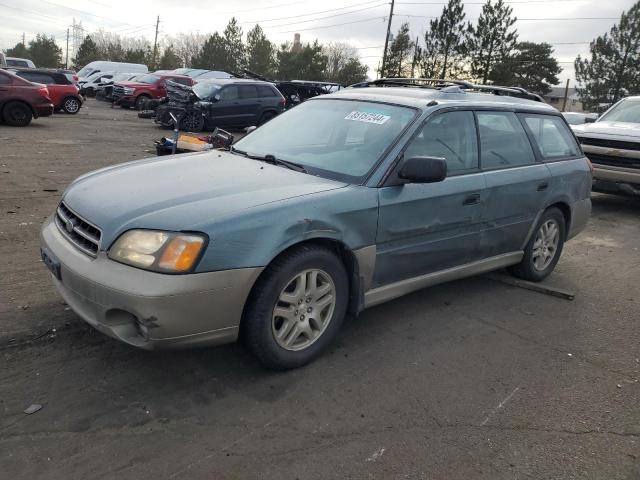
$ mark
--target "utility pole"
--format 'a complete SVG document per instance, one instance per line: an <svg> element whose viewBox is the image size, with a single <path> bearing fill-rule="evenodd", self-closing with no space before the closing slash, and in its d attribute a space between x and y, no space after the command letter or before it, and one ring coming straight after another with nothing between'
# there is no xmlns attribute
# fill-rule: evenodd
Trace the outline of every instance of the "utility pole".
<svg viewBox="0 0 640 480"><path fill-rule="evenodd" d="M156 69L157 46L157 42L159 25L160 19L158 14L157 19L155 33L154 45L153 50L153 63L152 68Z"/></svg>
<svg viewBox="0 0 640 480"><path fill-rule="evenodd" d="M66 35L66 47L65 64L65 68L68 69L69 63L69 28L67 28Z"/></svg>
<svg viewBox="0 0 640 480"><path fill-rule="evenodd" d="M387 56L388 43L391 31L391 27L394 7L394 0L391 0L390 8L390 12L388 22L384 48L382 63L381 71L381 75L385 71Z"/></svg>
<svg viewBox="0 0 640 480"><path fill-rule="evenodd" d="M415 79L415 67L417 63L419 37L416 37L416 39L414 47L414 52L412 64L411 77Z"/></svg>
<svg viewBox="0 0 640 480"><path fill-rule="evenodd" d="M565 112L566 111L566 107L568 95L569 83L570 80L568 78L566 84L565 88L564 97L563 103L562 112Z"/></svg>
<svg viewBox="0 0 640 480"><path fill-rule="evenodd" d="M22 38L22 43L26 48L26 41L25 34L23 31Z"/></svg>

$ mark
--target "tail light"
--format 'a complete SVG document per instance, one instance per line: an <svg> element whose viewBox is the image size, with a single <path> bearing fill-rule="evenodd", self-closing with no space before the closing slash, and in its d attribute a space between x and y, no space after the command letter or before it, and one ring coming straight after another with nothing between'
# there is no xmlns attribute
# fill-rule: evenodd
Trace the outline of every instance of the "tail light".
<svg viewBox="0 0 640 480"><path fill-rule="evenodd" d="M39 88L38 91L41 95L45 97L49 97L49 91L47 87L45 86L43 86Z"/></svg>
<svg viewBox="0 0 640 480"><path fill-rule="evenodd" d="M286 105L286 100L285 98L281 98L280 102L278 103L283 107L287 106Z"/></svg>
<svg viewBox="0 0 640 480"><path fill-rule="evenodd" d="M73 75L73 82L76 83L79 81L79 77L77 75Z"/></svg>

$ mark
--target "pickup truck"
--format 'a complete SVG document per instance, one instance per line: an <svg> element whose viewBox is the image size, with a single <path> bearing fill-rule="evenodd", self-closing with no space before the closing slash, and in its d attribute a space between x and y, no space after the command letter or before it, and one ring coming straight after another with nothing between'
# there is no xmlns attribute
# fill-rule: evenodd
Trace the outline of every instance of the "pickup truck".
<svg viewBox="0 0 640 480"><path fill-rule="evenodd" d="M166 86L166 81L170 80L184 85L191 86L195 83L193 79L185 75L169 74L158 74L150 73L141 76L134 81L125 81L115 84L113 88L113 103L124 108L134 107L138 110L141 110L146 100L163 98L167 95Z"/></svg>

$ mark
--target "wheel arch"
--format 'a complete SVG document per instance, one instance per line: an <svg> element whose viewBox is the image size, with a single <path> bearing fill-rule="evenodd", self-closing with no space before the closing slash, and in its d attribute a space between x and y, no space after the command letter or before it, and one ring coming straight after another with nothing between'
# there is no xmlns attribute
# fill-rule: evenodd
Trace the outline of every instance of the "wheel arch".
<svg viewBox="0 0 640 480"><path fill-rule="evenodd" d="M0 109L0 114L4 115L5 108L9 105L13 103L20 103L28 107L32 114L34 118L37 118L37 112L33 106L28 102L20 98L11 98L3 102Z"/></svg>
<svg viewBox="0 0 640 480"><path fill-rule="evenodd" d="M571 207L567 201L558 201L546 207L545 211L551 208L556 208L560 210L564 217L565 221L565 237L567 237L569 233L571 224L572 216Z"/></svg>

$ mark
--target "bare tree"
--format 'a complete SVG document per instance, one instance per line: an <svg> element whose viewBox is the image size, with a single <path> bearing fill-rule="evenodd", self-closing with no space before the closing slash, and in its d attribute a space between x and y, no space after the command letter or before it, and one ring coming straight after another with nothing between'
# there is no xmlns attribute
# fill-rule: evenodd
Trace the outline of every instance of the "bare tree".
<svg viewBox="0 0 640 480"><path fill-rule="evenodd" d="M164 37L163 42L164 46L172 45L175 53L180 58L181 64L185 67L191 67L193 60L200 52L208 36L208 35L197 33L190 32L192 33L180 33L173 37Z"/></svg>

